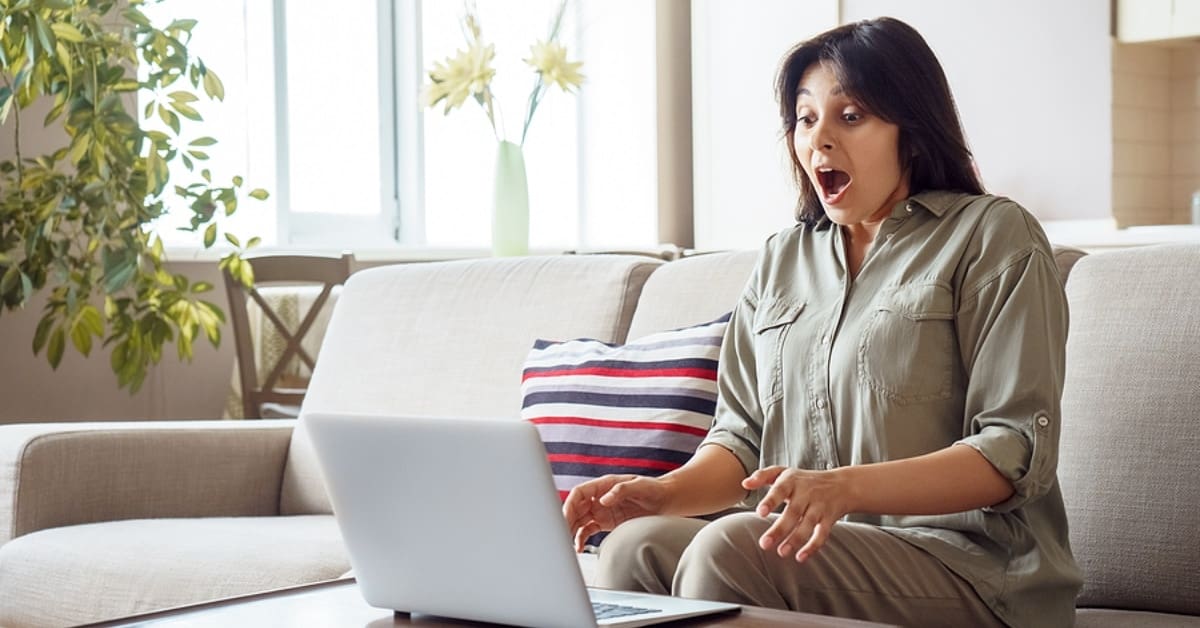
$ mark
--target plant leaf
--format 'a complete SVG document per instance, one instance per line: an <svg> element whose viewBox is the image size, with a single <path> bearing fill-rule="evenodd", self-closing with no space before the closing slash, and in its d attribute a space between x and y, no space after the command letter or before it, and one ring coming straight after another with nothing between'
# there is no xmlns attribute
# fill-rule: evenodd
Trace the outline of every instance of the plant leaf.
<svg viewBox="0 0 1200 628"><path fill-rule="evenodd" d="M56 39L54 34L40 14L35 13L34 16L35 27L42 50L48 54L54 54Z"/></svg>
<svg viewBox="0 0 1200 628"><path fill-rule="evenodd" d="M207 70L204 75L203 83L205 92L210 98L214 98L218 100L223 101L225 94L223 84L215 73L211 70Z"/></svg>
<svg viewBox="0 0 1200 628"><path fill-rule="evenodd" d="M180 91L171 92L168 96L174 101L178 103L190 103L199 100L199 98L190 92L180 90Z"/></svg>
<svg viewBox="0 0 1200 628"><path fill-rule="evenodd" d="M218 141L211 137L207 137L198 138L189 143L189 146L201 147L205 147L213 145Z"/></svg>
<svg viewBox="0 0 1200 628"><path fill-rule="evenodd" d="M214 245L217 234L217 227L216 223L212 223L207 228L204 235L204 247L209 248Z"/></svg>
<svg viewBox="0 0 1200 628"><path fill-rule="evenodd" d="M23 272L21 274L22 289L23 289L22 303L33 296L34 290L31 278Z"/></svg>
<svg viewBox="0 0 1200 628"><path fill-rule="evenodd" d="M181 102L173 102L169 105L181 115L193 121L202 121L202 118L198 112L188 104Z"/></svg>
<svg viewBox="0 0 1200 628"><path fill-rule="evenodd" d="M0 278L0 295L6 295L15 290L19 283L20 277L20 268L16 265L10 265Z"/></svg>
<svg viewBox="0 0 1200 628"><path fill-rule="evenodd" d="M75 26L67 22L55 22L49 26L53 32L59 39L74 43L80 43L84 42L86 38L82 32L78 30ZM70 8L70 2L63 2L68 6L60 8ZM51 4L47 1L47 5Z"/></svg>
<svg viewBox="0 0 1200 628"><path fill-rule="evenodd" d="M257 200L261 201L265 200L269 197L269 193L265 189L257 188L249 193L248 196Z"/></svg>
<svg viewBox="0 0 1200 628"><path fill-rule="evenodd" d="M177 29L185 31L190 31L197 25L197 20L193 19L176 19L169 24L165 30L172 30Z"/></svg>
<svg viewBox="0 0 1200 628"><path fill-rule="evenodd" d="M235 247L241 248L240 240L233 234L227 232L224 234L227 241Z"/></svg>
<svg viewBox="0 0 1200 628"><path fill-rule="evenodd" d="M42 317L37 326L33 341L33 352L36 356L45 345L54 322L54 318L51 314L47 314Z"/></svg>
<svg viewBox="0 0 1200 628"><path fill-rule="evenodd" d="M62 327L58 326L53 331L50 336L47 352L47 357L49 362L53 369L57 369L61 361L65 345L65 335Z"/></svg>
<svg viewBox="0 0 1200 628"><path fill-rule="evenodd" d="M88 304L83 307L80 314L80 321L91 334L99 337L103 336L104 330L104 324L102 315L95 306Z"/></svg>
<svg viewBox="0 0 1200 628"><path fill-rule="evenodd" d="M92 338L90 332L82 322L81 317L76 319L75 323L71 326L71 339L73 344L78 351L86 357L90 354L92 343Z"/></svg>
<svg viewBox="0 0 1200 628"><path fill-rule="evenodd" d="M180 130L180 123L179 118L177 115L161 105L158 105L158 112L161 119L178 135Z"/></svg>
<svg viewBox="0 0 1200 628"><path fill-rule="evenodd" d="M55 54L56 58L67 74L69 79L72 75L72 58L66 46L59 40L55 45Z"/></svg>
<svg viewBox="0 0 1200 628"><path fill-rule="evenodd" d="M0 86L0 125L3 125L11 109L13 103L16 99L13 96L12 90L7 86Z"/></svg>

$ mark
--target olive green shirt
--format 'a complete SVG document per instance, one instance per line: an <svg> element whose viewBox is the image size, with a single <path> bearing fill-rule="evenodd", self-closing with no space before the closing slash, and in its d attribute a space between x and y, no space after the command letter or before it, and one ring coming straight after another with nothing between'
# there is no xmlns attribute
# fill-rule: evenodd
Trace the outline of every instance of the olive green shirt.
<svg viewBox="0 0 1200 628"><path fill-rule="evenodd" d="M882 224L856 279L848 275L843 230L826 220L814 227L799 225L769 238L727 329L720 360L716 416L707 440L733 451L748 472L770 465L822 469L910 458L960 443L976 448L1014 487L1012 498L989 508L937 516L847 515L846 520L874 524L933 555L968 582L999 617L1012 626L1071 626L1074 621L1074 600L1083 580L1069 548L1067 520L1056 475L1068 315L1064 292L1049 243L1034 217L1006 198L926 191L899 203ZM762 491L746 499L749 507L758 502Z"/></svg>

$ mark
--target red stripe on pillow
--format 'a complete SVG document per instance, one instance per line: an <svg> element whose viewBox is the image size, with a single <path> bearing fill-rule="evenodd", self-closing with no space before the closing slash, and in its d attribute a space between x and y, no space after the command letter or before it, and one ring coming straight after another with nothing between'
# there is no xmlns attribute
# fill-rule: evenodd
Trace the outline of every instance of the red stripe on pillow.
<svg viewBox="0 0 1200 628"><path fill-rule="evenodd" d="M655 460L635 458L605 457L570 454L549 454L547 459L551 462L569 462L600 465L634 467L653 469L672 470L678 468L679 464L671 462Z"/></svg>
<svg viewBox="0 0 1200 628"><path fill-rule="evenodd" d="M522 376L522 383L532 378L549 377L556 377L572 375L588 375L614 377L688 377L705 379L715 381L717 377L717 371L713 369L689 368L633 369L599 368L564 368L566 369L536 372L525 372Z"/></svg>
<svg viewBox="0 0 1200 628"><path fill-rule="evenodd" d="M540 417L529 420L535 424L567 424L606 428L659 430L670 431L694 435L700 437L706 437L709 428L700 428L688 425L672 423L644 421L623 421L603 419L593 419L578 417L557 416L555 417Z"/></svg>

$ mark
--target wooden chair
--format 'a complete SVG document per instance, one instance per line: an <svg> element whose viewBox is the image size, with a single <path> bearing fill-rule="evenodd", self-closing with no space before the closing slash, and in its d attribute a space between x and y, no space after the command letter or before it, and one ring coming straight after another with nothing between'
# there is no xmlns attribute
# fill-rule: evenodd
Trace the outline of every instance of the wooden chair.
<svg viewBox="0 0 1200 628"><path fill-rule="evenodd" d="M230 318L235 338L244 419L297 416L306 390L306 382L287 382L283 376L289 362L296 356L310 369L315 368L315 360L300 343L309 332L335 286L343 284L349 276L354 259L352 254L345 253L339 258L301 255L283 255L246 258L254 270L255 288L248 290L226 270L223 274L229 302ZM259 292L259 288L272 283L321 285L321 291L295 330L289 329L278 313ZM274 364L264 364L267 374L260 382L247 301L255 302L263 313L262 331L266 331L267 323L287 343Z"/></svg>

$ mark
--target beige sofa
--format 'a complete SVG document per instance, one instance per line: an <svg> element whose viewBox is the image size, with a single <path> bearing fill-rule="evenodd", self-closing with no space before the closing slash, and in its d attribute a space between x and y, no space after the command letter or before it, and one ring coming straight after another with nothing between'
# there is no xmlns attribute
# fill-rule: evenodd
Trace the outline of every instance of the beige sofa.
<svg viewBox="0 0 1200 628"><path fill-rule="evenodd" d="M279 421L5 425L0 433L0 626L68 625L338 576L349 569L302 422ZM1072 316L1060 475L1072 517L1072 539L1087 576L1078 626L1200 626L1200 593L1196 523L1200 518L1200 433L1195 428L1200 389L1200 245L1101 253L1080 259L1068 285ZM588 337L618 342L660 330L706 321L732 308L756 255L752 251L697 256L667 263L635 256L569 256L431 263L377 268L355 274L343 290L303 410L518 417L521 362L534 339ZM1066 269L1079 255L1063 250L1059 265Z"/></svg>

